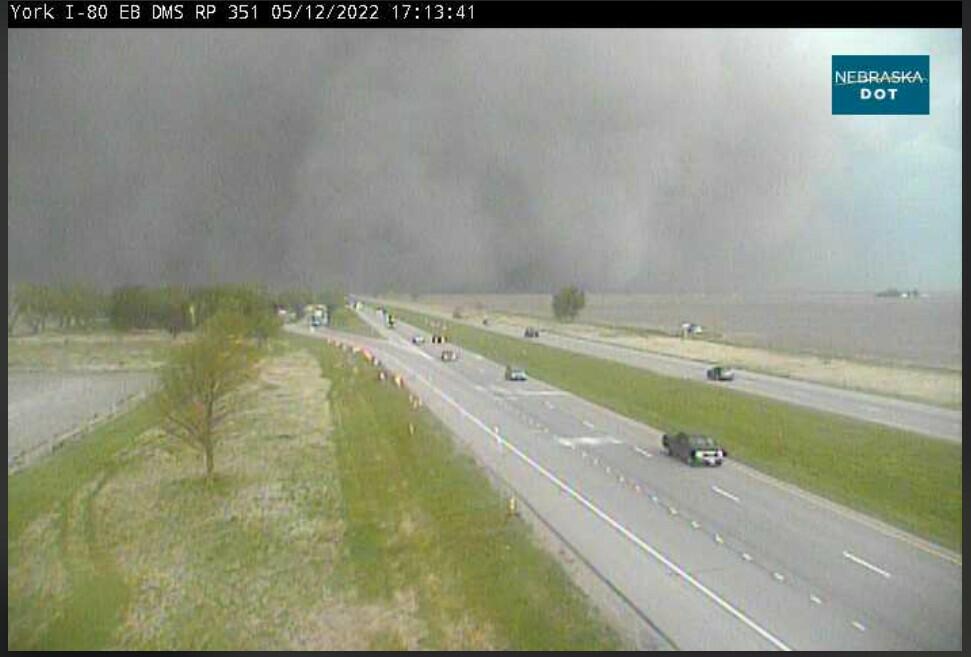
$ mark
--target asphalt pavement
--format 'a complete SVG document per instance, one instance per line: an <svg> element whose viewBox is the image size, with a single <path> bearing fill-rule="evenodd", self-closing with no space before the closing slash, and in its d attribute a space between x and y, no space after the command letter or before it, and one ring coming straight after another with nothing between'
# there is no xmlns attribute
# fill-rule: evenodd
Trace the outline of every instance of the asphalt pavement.
<svg viewBox="0 0 971 657"><path fill-rule="evenodd" d="M459 361L446 363L439 360L440 344L412 345L409 339L420 331L399 322L395 331L386 328L372 309L360 315L386 337L386 341L345 335L342 340L370 349L388 368L402 375L406 383L481 461L493 469L681 649L761 650L766 649L960 649L962 644L962 556L730 461L720 468L691 468L661 452L660 432L538 381L510 382L503 380L504 365L459 348Z"/></svg>
<svg viewBox="0 0 971 657"><path fill-rule="evenodd" d="M540 337L529 339L535 342L577 353L622 363L668 376L693 380L806 407L918 433L932 437L958 442L962 442L962 411L934 406L782 377L763 374L735 368L735 380L730 382L715 382L706 380L706 370L715 363L705 363L611 344L597 340L579 338L542 330ZM524 340L522 328L508 325L473 325L478 328ZM449 317L448 322L457 322Z"/></svg>

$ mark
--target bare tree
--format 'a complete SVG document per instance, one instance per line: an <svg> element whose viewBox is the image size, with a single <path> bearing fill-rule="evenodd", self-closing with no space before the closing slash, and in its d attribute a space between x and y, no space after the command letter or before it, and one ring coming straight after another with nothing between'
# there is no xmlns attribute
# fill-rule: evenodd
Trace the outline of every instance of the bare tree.
<svg viewBox="0 0 971 657"><path fill-rule="evenodd" d="M182 441L203 454L207 480L211 479L214 469L214 450L216 442L222 437L224 421L238 408L233 393L254 376L258 350L245 338L248 328L245 318L236 313L221 310L207 321L197 337L189 343L177 349L161 375L161 388L157 402L163 418L163 426L168 434Z"/></svg>

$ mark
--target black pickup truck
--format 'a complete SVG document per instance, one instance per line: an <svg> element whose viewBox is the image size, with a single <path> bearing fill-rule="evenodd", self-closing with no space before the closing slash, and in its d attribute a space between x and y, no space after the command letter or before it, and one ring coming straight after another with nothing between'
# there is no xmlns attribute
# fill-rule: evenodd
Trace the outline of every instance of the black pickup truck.
<svg viewBox="0 0 971 657"><path fill-rule="evenodd" d="M662 444L666 452L670 455L680 459L691 466L700 465L708 465L717 466L722 464L728 453L711 438L701 435L690 435L680 432L673 435L663 434L662 439Z"/></svg>

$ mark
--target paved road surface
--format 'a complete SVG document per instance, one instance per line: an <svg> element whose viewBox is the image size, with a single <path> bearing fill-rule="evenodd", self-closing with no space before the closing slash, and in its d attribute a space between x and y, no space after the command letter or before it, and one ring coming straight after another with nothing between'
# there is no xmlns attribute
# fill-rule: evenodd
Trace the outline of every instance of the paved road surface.
<svg viewBox="0 0 971 657"><path fill-rule="evenodd" d="M84 373L26 372L8 373L8 461L65 433L101 414L108 412L114 404L146 388L153 379L153 374L140 372Z"/></svg>
<svg viewBox="0 0 971 657"><path fill-rule="evenodd" d="M543 331L536 342L574 352L619 362L669 376L696 380L807 407L958 442L962 441L962 411L943 408L786 378L736 369L736 379L731 382L708 382L705 375L710 364L610 344L596 340L579 338ZM523 338L521 328L507 325L476 326L475 327L514 337Z"/></svg>
<svg viewBox="0 0 971 657"><path fill-rule="evenodd" d="M404 324L392 332L382 327L371 310L361 315L389 340L345 337L372 350L388 367L403 375L411 388L481 460L493 468L682 649L961 649L962 557L773 480L733 462L716 469L693 469L661 453L659 432L540 382L513 383L502 380L503 367L464 350L456 363L439 361L440 346L415 346L407 342L416 330Z"/></svg>

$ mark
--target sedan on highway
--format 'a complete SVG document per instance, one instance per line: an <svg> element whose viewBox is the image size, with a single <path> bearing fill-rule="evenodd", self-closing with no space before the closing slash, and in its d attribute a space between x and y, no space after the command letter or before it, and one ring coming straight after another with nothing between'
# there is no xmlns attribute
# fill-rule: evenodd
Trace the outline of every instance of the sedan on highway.
<svg viewBox="0 0 971 657"><path fill-rule="evenodd" d="M667 454L680 459L691 466L700 465L718 466L722 464L728 453L723 449L711 438L703 435L689 435L682 432L673 435L663 434L662 439L662 445Z"/></svg>
<svg viewBox="0 0 971 657"><path fill-rule="evenodd" d="M424 336L420 335L414 335L411 340L413 344L418 345L424 344L425 340Z"/></svg>
<svg viewBox="0 0 971 657"><path fill-rule="evenodd" d="M539 330L533 327L527 327L524 332L524 337L529 338L539 338Z"/></svg>
<svg viewBox="0 0 971 657"><path fill-rule="evenodd" d="M524 368L515 366L507 365L505 372L505 379L509 381L526 381L527 377Z"/></svg>
<svg viewBox="0 0 971 657"><path fill-rule="evenodd" d="M458 355L456 351L452 350L443 350L440 357L443 362L452 362L458 360Z"/></svg>

